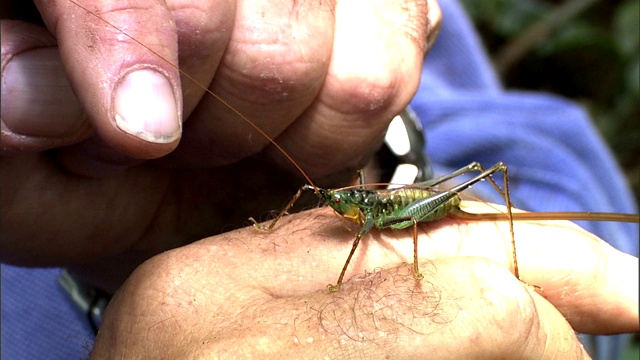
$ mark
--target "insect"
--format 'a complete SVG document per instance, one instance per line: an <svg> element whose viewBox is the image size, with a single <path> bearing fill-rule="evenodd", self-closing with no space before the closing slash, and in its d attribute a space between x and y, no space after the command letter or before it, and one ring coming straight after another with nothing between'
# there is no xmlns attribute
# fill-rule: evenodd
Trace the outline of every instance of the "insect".
<svg viewBox="0 0 640 360"><path fill-rule="evenodd" d="M311 185L303 185L291 200L266 227L252 220L256 228L263 231L270 231L305 191L313 192L345 219L361 226L353 242L352 247L336 283L327 286L332 291L336 291L340 288L349 264L361 240L372 228L385 229L404 229L413 226L413 273L418 280L424 278L419 269L417 226L419 222L426 222L438 220L447 216L453 216L460 219L479 220L505 220L505 214L476 214L468 213L460 209L461 199L459 194L480 181L488 180L505 200L507 212L506 216L509 226L514 276L520 280L513 223L514 219L527 220L587 220L639 222L638 216L633 214L564 212L513 213L509 192L507 164L500 162L485 170L478 162L474 162L453 172L424 182L408 185L398 188L373 190L365 189L364 184L337 189L324 189ZM471 171L481 172L478 175L451 188L443 191L434 190L437 185ZM503 172L504 190L490 177L497 172ZM358 176L363 182L363 175Z"/></svg>
<svg viewBox="0 0 640 360"><path fill-rule="evenodd" d="M638 216L625 214L563 213L536 213L524 215L513 213L509 194L507 166L502 161L485 170L480 164L474 162L452 173L428 181L391 190L384 189L372 190L365 188L363 176L360 185L336 189L324 189L317 187L296 161L274 140L250 119L223 99L199 83L192 77L148 47L77 2L73 0L68 0L95 16L127 37L136 42L177 69L188 79L200 86L263 136L289 160L306 179L309 184L303 186L268 226L254 225L260 230L271 230L300 197L303 192L310 191L326 201L333 209L346 219L361 226L354 240L350 251L336 284L329 285L329 289L335 291L340 288L350 262L362 238L373 228L405 229L413 226L414 260L413 268L416 278L422 277L418 267L417 248L417 223L436 220L451 214L461 217L467 216L476 219L498 219L497 215L489 214L466 215L458 207L460 203L459 193L467 189L480 181L488 180L505 199L507 211L506 219L509 223L515 276L519 279L513 224L514 219L579 219L625 221L638 222ZM469 180L463 182L446 191L434 191L432 187L471 171L476 171L480 173ZM504 189L500 188L491 176L497 172L502 172L503 176ZM500 214L499 219L504 220L505 216Z"/></svg>
<svg viewBox="0 0 640 360"><path fill-rule="evenodd" d="M332 291L336 291L340 288L349 264L362 237L373 228L403 229L413 226L413 272L416 279L423 279L418 263L417 223L438 220L454 212L461 211L459 207L461 200L458 194L480 181L487 180L503 195L507 204L515 276L519 279L519 275L509 195L507 166L500 162L486 170L477 161L472 163L450 174L423 182L394 189L370 190L364 188L364 177L360 174L361 186L356 188L352 187L328 190L305 184L271 223L265 227L255 224L258 229L270 231L277 222L297 200L304 191L311 191L320 197L339 214L348 220L361 226L352 245L351 250L335 285L330 284L328 288ZM446 191L433 191L435 186L470 171L481 171L478 175ZM499 171L503 173L505 191L501 189L490 176Z"/></svg>

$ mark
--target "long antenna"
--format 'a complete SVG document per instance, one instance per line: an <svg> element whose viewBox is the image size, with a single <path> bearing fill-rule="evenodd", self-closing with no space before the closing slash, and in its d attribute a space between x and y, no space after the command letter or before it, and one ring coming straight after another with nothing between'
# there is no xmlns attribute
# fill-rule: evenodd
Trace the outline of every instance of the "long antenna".
<svg viewBox="0 0 640 360"><path fill-rule="evenodd" d="M622 222L635 223L640 222L640 215L636 214L613 213L599 212L512 212L513 220L575 220L600 221ZM507 220L505 213L471 213L461 210L450 214L456 218L466 220L483 220L492 221Z"/></svg>
<svg viewBox="0 0 640 360"><path fill-rule="evenodd" d="M74 0L67 0L69 1L109 26L113 28L141 46L177 70L188 79L205 90L205 91L227 107L257 131L282 153L294 166L300 173L304 177L307 182L315 188L316 186L307 174L289 154L273 139L263 130L259 127L251 120L245 116L238 110L233 107L229 103L213 92L207 87L200 83L193 77L165 58L158 53L130 35L125 31L119 28L105 19L96 14L89 9Z"/></svg>

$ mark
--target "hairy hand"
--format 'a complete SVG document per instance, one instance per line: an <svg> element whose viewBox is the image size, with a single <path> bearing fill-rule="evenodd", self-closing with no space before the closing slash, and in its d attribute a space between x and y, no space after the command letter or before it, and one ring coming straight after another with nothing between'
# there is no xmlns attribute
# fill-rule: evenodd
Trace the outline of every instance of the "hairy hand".
<svg viewBox="0 0 640 360"><path fill-rule="evenodd" d="M250 227L209 238L152 258L139 267L111 301L91 358L169 357L174 358L224 356L314 358L328 356L338 358L484 358L579 359L587 357L574 332L605 334L638 331L638 259L620 252L568 222L517 223L519 262L523 280L541 287L540 294L513 277L510 240L506 222L469 222L449 220L420 225L419 246L423 280L414 280L410 264L396 265L403 261L412 261L412 231L372 231L363 241L350 265L343 288L336 292L326 290L326 284L334 283L349 251L354 233L325 208L286 217L272 233L262 233Z"/></svg>

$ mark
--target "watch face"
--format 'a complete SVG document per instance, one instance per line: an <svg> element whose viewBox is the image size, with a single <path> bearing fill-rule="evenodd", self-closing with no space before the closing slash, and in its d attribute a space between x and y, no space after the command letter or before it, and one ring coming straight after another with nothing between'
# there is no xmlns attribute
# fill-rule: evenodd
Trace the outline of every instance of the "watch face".
<svg viewBox="0 0 640 360"><path fill-rule="evenodd" d="M401 114L396 116L391 122L387 130L385 137L385 146L379 152L380 161L385 169L389 169L389 174L384 179L389 179L390 187L395 187L408 184L425 181L433 177L433 172L430 160L425 151L426 140L422 130L421 124L414 112L407 107Z"/></svg>

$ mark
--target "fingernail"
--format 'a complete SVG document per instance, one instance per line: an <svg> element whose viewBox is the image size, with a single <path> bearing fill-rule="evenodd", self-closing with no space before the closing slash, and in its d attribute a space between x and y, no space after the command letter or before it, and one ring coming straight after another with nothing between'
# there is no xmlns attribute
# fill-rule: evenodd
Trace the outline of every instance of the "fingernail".
<svg viewBox="0 0 640 360"><path fill-rule="evenodd" d="M116 125L122 130L143 140L155 143L170 143L179 138L181 133L181 125L173 89L171 84L165 76L155 70L146 69L134 71L126 75L117 87L114 104Z"/></svg>

